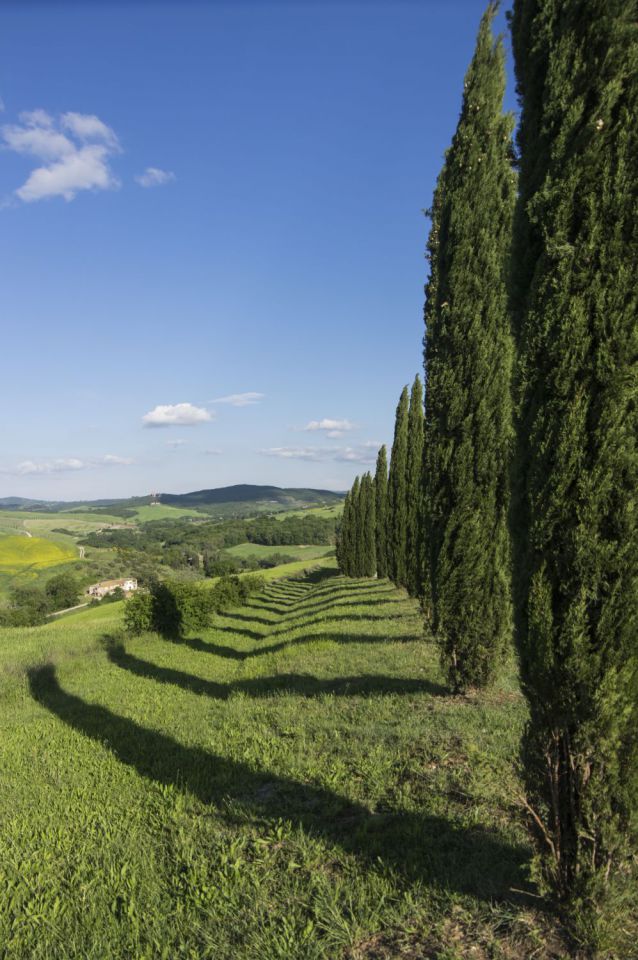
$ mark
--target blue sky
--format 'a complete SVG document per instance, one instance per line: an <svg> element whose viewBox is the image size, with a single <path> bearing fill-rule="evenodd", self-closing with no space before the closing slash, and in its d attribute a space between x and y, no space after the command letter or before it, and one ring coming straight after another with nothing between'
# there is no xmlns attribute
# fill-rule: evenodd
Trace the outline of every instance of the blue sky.
<svg viewBox="0 0 638 960"><path fill-rule="evenodd" d="M345 489L373 461L379 443L391 441L395 406L402 386L420 371L427 221L423 215L458 117L464 72L471 56L484 0L401 2L148 2L34 3L4 3L0 12L0 236L3 367L0 388L4 430L0 462L0 494L57 499L139 495L154 490L174 493L244 481ZM516 104L510 83L507 106Z"/></svg>

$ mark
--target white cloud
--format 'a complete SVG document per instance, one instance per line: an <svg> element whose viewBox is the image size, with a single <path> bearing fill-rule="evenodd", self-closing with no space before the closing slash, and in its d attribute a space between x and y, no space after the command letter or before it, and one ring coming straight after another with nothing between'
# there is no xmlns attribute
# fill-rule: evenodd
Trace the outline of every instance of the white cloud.
<svg viewBox="0 0 638 960"><path fill-rule="evenodd" d="M31 202L60 195L70 202L80 190L103 190L116 188L119 184L109 166L111 156L121 151L115 132L96 116L70 112L64 114L57 120L43 109L20 113L20 124L4 125L1 130L2 139L7 148L17 153L34 156L43 163L32 171L23 185L15 190L15 195L25 202Z"/></svg>
<svg viewBox="0 0 638 960"><path fill-rule="evenodd" d="M241 407L258 404L265 396L263 393L255 392L245 392L247 393L234 394L217 398L210 402L217 403L227 404L238 407Z"/></svg>
<svg viewBox="0 0 638 960"><path fill-rule="evenodd" d="M204 451L204 454L207 455L215 456L219 456L223 454L223 450L216 448L209 448Z"/></svg>
<svg viewBox="0 0 638 960"><path fill-rule="evenodd" d="M65 458L56 458L44 461L26 460L22 461L13 467L2 468L0 472L11 475L22 476L76 471L96 468L101 466L124 465L129 465L133 463L132 459L110 454L102 457L83 459L73 457Z"/></svg>
<svg viewBox="0 0 638 960"><path fill-rule="evenodd" d="M68 112L62 115L60 122L61 127L67 130L79 139L83 141L100 140L109 145L115 150L119 151L119 143L114 131L95 115L80 114L75 112Z"/></svg>
<svg viewBox="0 0 638 960"><path fill-rule="evenodd" d="M261 450L260 454L285 459L291 459L318 462L332 461L341 462L352 462L364 464L373 464L377 458L366 445L359 445L355 447L274 447Z"/></svg>
<svg viewBox="0 0 638 960"><path fill-rule="evenodd" d="M211 421L214 417L212 413L203 408L195 406L187 402L170 405L158 405L142 417L143 425L147 427L193 426Z"/></svg>
<svg viewBox="0 0 638 960"><path fill-rule="evenodd" d="M346 419L338 419L322 418L324 419L311 421L302 430L312 432L321 431L325 431L327 436L331 438L336 438L342 436L344 432L355 430L357 425Z"/></svg>
<svg viewBox="0 0 638 960"><path fill-rule="evenodd" d="M184 439L174 439L166 441L166 446L173 448L177 448L183 446L188 442Z"/></svg>
<svg viewBox="0 0 638 960"><path fill-rule="evenodd" d="M102 458L102 462L106 465L130 465L134 462L132 458L126 458L111 454L107 454ZM98 461L94 463L97 465Z"/></svg>
<svg viewBox="0 0 638 960"><path fill-rule="evenodd" d="M150 187L163 185L176 179L174 173L153 167L147 167L144 173L135 177L136 182L141 186L146 188Z"/></svg>

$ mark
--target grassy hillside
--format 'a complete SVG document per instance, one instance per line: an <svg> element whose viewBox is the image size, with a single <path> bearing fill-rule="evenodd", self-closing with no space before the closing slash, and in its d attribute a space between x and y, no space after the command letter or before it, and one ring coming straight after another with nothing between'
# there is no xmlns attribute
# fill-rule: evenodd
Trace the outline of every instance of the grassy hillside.
<svg viewBox="0 0 638 960"><path fill-rule="evenodd" d="M313 545L303 546L290 545L274 546L249 543L245 543L226 549L229 555L242 559L264 559L278 554L282 554L300 560L307 560L326 556L334 553L334 546Z"/></svg>
<svg viewBox="0 0 638 960"><path fill-rule="evenodd" d="M515 799L519 789L514 763L525 707L513 679L483 697L449 698L441 682L435 649L423 640L418 606L386 581L347 581L326 570L305 580L273 582L247 605L218 618L213 629L176 643L151 635L129 640L119 634L121 604L90 611L41 629L4 631L0 651L0 953L12 960L139 958L253 958L369 960L402 956L447 960L565 956L543 946L546 924L526 877L530 852Z"/></svg>

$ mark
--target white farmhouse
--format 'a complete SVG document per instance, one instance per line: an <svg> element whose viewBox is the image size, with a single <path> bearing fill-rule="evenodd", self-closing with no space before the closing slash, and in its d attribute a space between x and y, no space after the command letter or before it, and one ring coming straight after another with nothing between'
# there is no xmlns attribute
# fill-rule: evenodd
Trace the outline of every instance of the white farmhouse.
<svg viewBox="0 0 638 960"><path fill-rule="evenodd" d="M100 599L109 594L113 594L117 588L121 589L124 593L128 594L138 589L137 578L126 578L101 581L90 586L87 590L87 595Z"/></svg>

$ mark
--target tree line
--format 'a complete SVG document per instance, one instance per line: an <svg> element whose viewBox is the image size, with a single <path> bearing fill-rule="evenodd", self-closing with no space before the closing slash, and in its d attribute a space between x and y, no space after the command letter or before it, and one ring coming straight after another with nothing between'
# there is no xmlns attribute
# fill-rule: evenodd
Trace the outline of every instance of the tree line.
<svg viewBox="0 0 638 960"><path fill-rule="evenodd" d="M345 576L386 576L419 599L454 692L491 685L515 640L529 715L522 746L527 808L537 847L537 879L558 902L579 942L603 951L635 890L638 810L638 450L638 126L635 121L638 92L638 4L633 0L515 0L510 22L521 116L515 143L512 117L504 114L505 56L502 39L492 37L495 3L490 3L480 25L475 53L466 74L460 118L433 194L427 250L429 276L425 290L424 391L419 377L399 396L389 470L385 446L379 452L375 473L357 478L347 496L337 540L337 560Z"/></svg>

